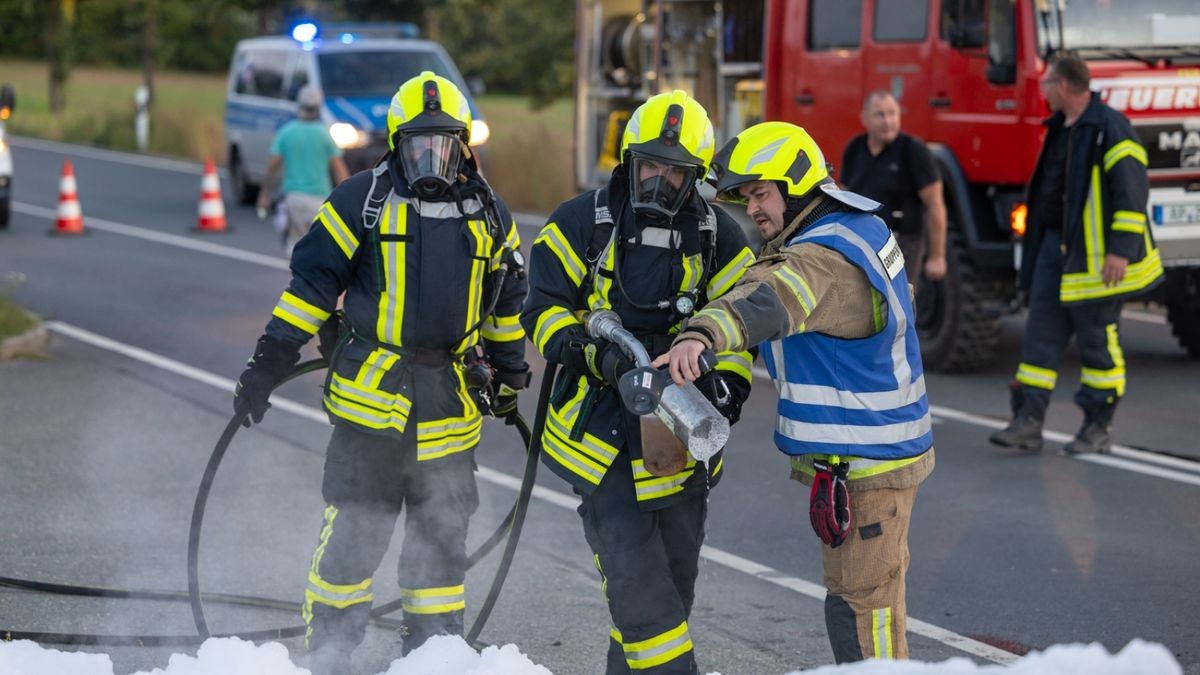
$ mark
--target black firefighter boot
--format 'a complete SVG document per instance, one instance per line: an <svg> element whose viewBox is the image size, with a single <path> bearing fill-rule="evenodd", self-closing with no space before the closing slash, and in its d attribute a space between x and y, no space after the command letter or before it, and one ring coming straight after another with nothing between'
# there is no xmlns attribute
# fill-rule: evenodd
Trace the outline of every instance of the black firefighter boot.
<svg viewBox="0 0 1200 675"><path fill-rule="evenodd" d="M1110 432L1116 401L1115 397L1099 405L1084 408L1085 420L1075 438L1064 446L1063 451L1067 454L1107 454L1111 453L1112 444Z"/></svg>
<svg viewBox="0 0 1200 675"><path fill-rule="evenodd" d="M1042 433L1043 420L1049 397L1049 391L1028 388L1015 381L1009 384L1011 405L1014 414L1013 418L1005 428L994 432L988 440L995 445L1018 448L1023 451L1040 452L1043 444Z"/></svg>

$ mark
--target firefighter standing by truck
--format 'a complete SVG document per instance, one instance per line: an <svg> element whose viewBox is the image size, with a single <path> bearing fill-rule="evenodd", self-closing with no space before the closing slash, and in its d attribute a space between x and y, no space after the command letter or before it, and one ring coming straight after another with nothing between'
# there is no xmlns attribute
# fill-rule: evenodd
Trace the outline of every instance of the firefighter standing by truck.
<svg viewBox="0 0 1200 675"><path fill-rule="evenodd" d="M580 195L556 208L530 251L530 296L520 319L539 351L550 361L565 366L554 385L543 438L543 461L583 497L579 512L609 606L612 622L606 673L697 673L688 625L706 516L707 491L721 478L723 462L720 452L706 464L680 457L658 463L658 447L641 434L641 420L624 409L615 383L633 365L613 342L588 338L580 318L586 311L615 310L626 329L643 342L651 357L664 353L681 322L704 300L719 297L730 289L753 259L743 232L728 215L702 201L696 190L715 149L712 126L703 107L681 90L653 96L632 113L621 140L621 159L605 188ZM752 354L742 348L718 353L718 365L698 385L732 422L750 390Z"/></svg>
<svg viewBox="0 0 1200 675"><path fill-rule="evenodd" d="M775 441L780 450L791 456L792 478L810 486L809 521L822 542L827 630L837 663L874 658L907 658L905 595L909 522L918 486L934 468L931 423L910 293L899 243L880 219L871 215L879 203L835 187L820 149L802 128L783 122L766 122L748 128L724 146L713 161L719 199L744 203L766 242L758 261L731 291L696 314L656 365L667 364L676 383L693 380L699 375L697 359L704 349L738 350L762 343L764 360L780 394Z"/></svg>
<svg viewBox="0 0 1200 675"><path fill-rule="evenodd" d="M994 444L1034 451L1042 450L1042 423L1057 379L1060 356L1074 332L1082 361L1081 383L1074 399L1086 416L1077 436L1063 448L1068 453L1105 453L1111 450L1110 428L1115 409L1126 388L1126 368L1117 330L1123 298L1147 290L1159 282L1164 271L1147 222L1146 207L1148 195L1147 156L1128 120L1089 90L1090 77L1086 62L1068 54L1052 59L1041 81L1041 89L1053 114L1045 123L1048 131L1028 191L1029 217L1020 274L1020 288L1029 301L1021 359L1011 390L1014 417L1008 426L990 436Z"/></svg>
<svg viewBox="0 0 1200 675"><path fill-rule="evenodd" d="M504 272L519 263L517 229L507 208L491 191L468 152L470 115L464 95L447 79L427 71L405 82L394 96L388 113L389 154L371 171L360 172L334 190L317 215L315 227L296 245L291 264L293 276L238 383L234 407L261 422L270 392L296 363L301 346L336 316L338 297L343 293L347 329L333 353L323 401L334 428L327 452L322 490L327 505L302 607L313 675L349 672L350 652L362 641L373 598L373 575L383 556L402 506L406 511L406 535L398 566L404 617L403 652L408 653L433 635L463 633L467 523L478 504L473 451L481 436L481 410L464 381L464 358L481 346L495 373L490 412L498 417L516 413L516 394L529 380L518 313L527 290L522 277ZM498 285L493 314L483 316Z"/></svg>

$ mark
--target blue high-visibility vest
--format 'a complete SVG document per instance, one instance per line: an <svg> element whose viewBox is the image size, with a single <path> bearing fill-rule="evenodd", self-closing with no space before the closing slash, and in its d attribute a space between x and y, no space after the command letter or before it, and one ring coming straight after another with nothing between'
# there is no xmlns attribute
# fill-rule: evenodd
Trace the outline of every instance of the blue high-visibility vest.
<svg viewBox="0 0 1200 675"><path fill-rule="evenodd" d="M931 421L911 301L900 246L882 221L868 213L842 213L821 218L790 240L788 245L811 242L836 250L865 272L873 288L886 298L888 310L885 327L873 336L859 339L844 339L817 333L799 333L765 344L762 355L779 393L778 414L775 442L788 455L822 454L888 460L917 456L932 447Z"/></svg>

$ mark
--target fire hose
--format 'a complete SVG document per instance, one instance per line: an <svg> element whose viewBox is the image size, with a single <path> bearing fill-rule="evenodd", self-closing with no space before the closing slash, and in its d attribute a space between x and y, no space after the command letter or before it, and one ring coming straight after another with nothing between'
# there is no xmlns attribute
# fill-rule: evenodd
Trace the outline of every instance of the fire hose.
<svg viewBox="0 0 1200 675"><path fill-rule="evenodd" d="M201 592L199 580L199 556L200 536L207 502L218 468L247 413L239 412L231 418L209 458L194 502L188 545L188 592L115 588L111 587L60 584L0 576L0 587L72 596L137 599L159 601L189 601L197 631L197 635L127 635L42 632L0 629L0 640L30 640L41 643L68 645L136 646L173 646L198 645L210 637L236 637L252 641L286 639L304 634L306 626L292 626L234 633L214 634L209 631L203 607L205 600L215 603L294 611L296 602L247 595ZM503 540L508 540L484 602L465 639L478 649L484 647L477 640L498 598L510 568L523 525L536 476L541 437L556 367L550 364L544 374L533 431L518 413L512 422L522 438L526 451L522 482L513 506L496 529L468 558L468 570L485 557ZM371 623L396 630L401 623L384 618L402 607L398 599L371 609ZM280 384L328 366L324 359L315 359L297 365Z"/></svg>

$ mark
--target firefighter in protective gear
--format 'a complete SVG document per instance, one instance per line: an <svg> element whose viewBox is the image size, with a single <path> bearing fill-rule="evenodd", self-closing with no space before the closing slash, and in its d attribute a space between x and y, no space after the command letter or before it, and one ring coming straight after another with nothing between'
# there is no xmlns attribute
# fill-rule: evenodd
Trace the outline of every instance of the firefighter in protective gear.
<svg viewBox="0 0 1200 675"><path fill-rule="evenodd" d="M358 173L333 191L293 253L291 283L282 295L248 368L241 378L235 406L261 420L270 390L296 361L300 349L334 314L342 292L346 327L332 355L323 403L334 428L327 452L322 492L327 504L301 613L307 625L305 640L313 673L348 672L349 654L362 641L374 594L373 575L385 552L402 506L406 512L405 539L398 567L405 628L402 651L409 652L433 635L463 633L467 521L478 505L474 456L488 399L466 387L463 359L483 355L494 372L493 382L507 394L505 413L512 411L512 394L529 383L519 311L527 290L523 276L506 270L520 244L512 214L481 176L467 146L471 118L465 97L451 81L427 71L403 83L393 98L388 116L389 152L373 170Z"/></svg>
<svg viewBox="0 0 1200 675"><path fill-rule="evenodd" d="M723 147L712 163L719 199L743 203L766 242L759 258L733 289L698 312L656 365L667 364L676 383L696 379L701 350L738 350L762 343L764 360L780 394L775 440L778 448L790 457L792 478L810 486L809 517L823 545L826 625L835 658L839 663L870 658L906 658L905 574L908 564L907 532L917 488L934 467L931 424L911 297L900 246L883 221L870 214L879 204L836 187L819 148L802 128L779 121L751 126Z"/></svg>
<svg viewBox="0 0 1200 675"><path fill-rule="evenodd" d="M1013 419L1007 427L992 434L991 443L1035 452L1042 449L1042 424L1057 378L1059 360L1073 332L1083 367L1075 402L1084 411L1084 421L1075 438L1063 448L1068 453L1106 453L1111 451L1110 427L1116 407L1126 388L1126 370L1117 327L1124 298L1143 292L1160 282L1164 271L1144 210L1148 200L1147 155L1129 121L1091 92L1087 63L1072 55L1053 58L1040 83L1053 115L1044 122L1048 132L1028 189L1029 218L1020 271L1020 288L1029 303L1020 363L1011 385Z"/></svg>
<svg viewBox="0 0 1200 675"><path fill-rule="evenodd" d="M696 665L688 625L706 516L706 494L722 475L721 453L705 464L686 458L677 470L663 469L656 476L645 458L640 419L623 408L615 381L633 365L612 343L587 337L580 317L589 311L612 309L653 357L667 351L672 336L697 305L728 292L754 257L741 230L727 214L704 203L696 191L715 150L712 126L703 107L681 90L652 97L633 112L622 137L620 162L606 186L569 200L556 208L531 249L529 299L520 319L539 351L550 361L564 366L555 383L543 439L543 462L583 497L579 512L609 606L612 621L607 673L695 673ZM727 417L734 421L750 387L752 355L744 348L720 351L717 366L698 385Z"/></svg>

